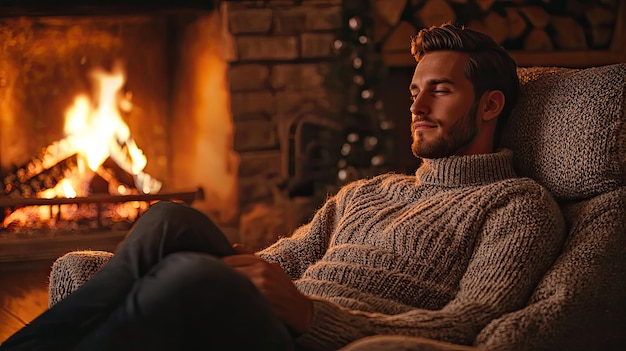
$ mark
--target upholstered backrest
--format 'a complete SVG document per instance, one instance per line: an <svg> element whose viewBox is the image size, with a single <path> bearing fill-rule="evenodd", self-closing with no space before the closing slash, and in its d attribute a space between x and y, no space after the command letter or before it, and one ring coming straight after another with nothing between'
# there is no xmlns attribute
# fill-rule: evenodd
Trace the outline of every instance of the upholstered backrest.
<svg viewBox="0 0 626 351"><path fill-rule="evenodd" d="M626 63L583 69L551 68L540 67L519 69L521 88L520 100L504 129L501 145L513 150L515 165L520 175L533 178L548 188L558 200L577 200L586 199L615 189L626 184L626 116L625 112L626 74Z"/></svg>
<svg viewBox="0 0 626 351"><path fill-rule="evenodd" d="M626 286L626 177L626 63L586 69L532 68L519 70L522 86L521 99L504 131L502 145L513 150L515 164L520 175L531 177L546 186L560 202L568 227L567 241L559 258L539 283L526 307L492 321L477 337L476 344L488 350L584 350L625 349L626 339L621 336L626 325L626 302L623 291Z"/></svg>

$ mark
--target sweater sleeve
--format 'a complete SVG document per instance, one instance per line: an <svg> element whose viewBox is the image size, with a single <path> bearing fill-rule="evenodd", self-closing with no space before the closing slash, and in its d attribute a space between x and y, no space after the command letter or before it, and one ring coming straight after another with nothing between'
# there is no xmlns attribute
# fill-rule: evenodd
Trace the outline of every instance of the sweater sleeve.
<svg viewBox="0 0 626 351"><path fill-rule="evenodd" d="M284 271L289 275L292 280L300 278L305 270L310 266L322 258L328 248L329 243L336 226L337 221L341 217L342 211L345 206L362 181L356 181L345 186L335 195L329 198L322 207L315 214L310 222L300 227L290 236L279 240L275 243L267 248L257 253L261 257L266 261L279 263Z"/></svg>
<svg viewBox="0 0 626 351"><path fill-rule="evenodd" d="M298 338L298 343L307 348L317 350L336 349L365 336L387 334L424 337L459 344L472 344L479 331L492 320L506 313L524 306L538 281L556 258L564 239L564 222L556 204L547 191L540 188L530 194L519 191L513 198L497 201L489 208L474 248L474 253L461 280L456 297L440 310L413 309L403 313L391 315L350 310L323 299L314 299L313 318L309 329Z"/></svg>

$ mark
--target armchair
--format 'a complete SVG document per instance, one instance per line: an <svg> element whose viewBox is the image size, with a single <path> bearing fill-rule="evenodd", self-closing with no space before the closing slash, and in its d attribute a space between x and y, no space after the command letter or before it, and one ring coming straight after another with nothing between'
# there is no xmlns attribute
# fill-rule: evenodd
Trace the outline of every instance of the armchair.
<svg viewBox="0 0 626 351"><path fill-rule="evenodd" d="M550 68L544 67L520 68L518 72L522 86L520 100L505 128L501 146L513 149L515 166L521 176L533 178L548 188L558 201L566 219L569 235L560 257L540 282L525 308L505 315L493 321L478 334L474 347L490 350L605 350L626 348L626 314L626 63L583 69ZM50 305L54 304L68 295L85 281L111 257L111 252L70 252L53 263L50 279ZM415 338L398 336L373 336L354 342L343 349L351 351L374 350L464 350L472 348Z"/></svg>

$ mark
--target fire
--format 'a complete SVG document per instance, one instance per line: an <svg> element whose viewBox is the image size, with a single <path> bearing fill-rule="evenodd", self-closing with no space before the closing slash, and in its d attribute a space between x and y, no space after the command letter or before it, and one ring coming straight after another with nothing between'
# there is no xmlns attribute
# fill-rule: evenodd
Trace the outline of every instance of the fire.
<svg viewBox="0 0 626 351"><path fill-rule="evenodd" d="M74 103L66 112L65 132L69 141L67 147L76 151L80 159L85 160L88 168L95 173L109 156L123 169L135 177L139 190L146 194L159 192L161 183L153 180L146 185L142 180L145 176L143 170L147 163L146 157L131 137L128 125L124 122L120 113L120 109L123 105L127 110L133 105L120 93L125 81L125 76L121 69L115 69L111 74L99 69L90 73L96 83L97 97L93 103L86 95L80 95L75 98ZM92 178L93 174L84 170L79 170L82 177ZM78 192L84 194L86 189L77 189Z"/></svg>
<svg viewBox="0 0 626 351"><path fill-rule="evenodd" d="M37 162L32 162L25 168L26 174L21 177L27 180L75 155L77 164L64 170L63 177L55 186L36 192L35 197L46 199L85 197L89 195L91 182L96 174L109 182L109 194L114 195L127 195L139 192L145 194L158 193L162 184L143 171L147 163L147 158L131 136L130 130L122 117L122 111L131 111L132 103L120 92L125 82L125 75L121 69L116 68L110 73L100 69L93 70L90 75L95 84L94 100L83 94L76 96L72 105L66 110L64 131L66 137L45 148ZM63 205L59 206L30 206L18 209L4 218L4 227L13 224L27 224L36 213L39 219L52 221L56 217L64 217L68 215L75 215L78 209L76 205ZM132 189L121 183L102 164L109 158L133 177L136 189ZM134 219L145 206L137 203L128 203L115 206L111 211L115 213L115 217Z"/></svg>

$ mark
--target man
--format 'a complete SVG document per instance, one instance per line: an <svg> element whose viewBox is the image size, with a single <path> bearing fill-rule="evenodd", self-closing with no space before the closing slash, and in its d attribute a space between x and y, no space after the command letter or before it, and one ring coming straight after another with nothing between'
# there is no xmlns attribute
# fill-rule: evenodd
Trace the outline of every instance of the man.
<svg viewBox="0 0 626 351"><path fill-rule="evenodd" d="M486 35L448 25L423 30L412 41L412 51L418 63L410 86L412 152L424 161L414 176L387 174L350 183L328 200L307 225L255 255L237 247L233 250L210 221L197 211L180 205L160 202L141 218L110 262L79 290L43 314L4 344L0 349L161 350L184 349L290 349L333 350L370 335L387 334L417 336L461 344L472 344L479 331L495 318L524 306L537 282L556 258L564 239L564 225L557 206L546 190L530 179L515 177L510 150L494 150L494 139L514 105L518 89L515 63L504 50Z"/></svg>

